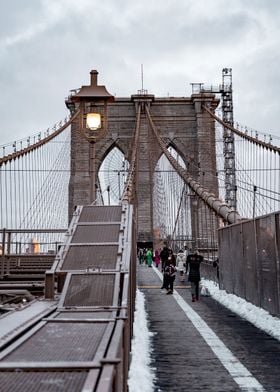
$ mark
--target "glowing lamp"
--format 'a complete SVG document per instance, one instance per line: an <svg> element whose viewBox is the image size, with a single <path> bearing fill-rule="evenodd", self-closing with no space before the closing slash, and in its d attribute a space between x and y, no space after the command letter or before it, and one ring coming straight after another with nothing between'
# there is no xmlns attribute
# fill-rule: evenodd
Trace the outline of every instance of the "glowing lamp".
<svg viewBox="0 0 280 392"><path fill-rule="evenodd" d="M107 133L107 105L114 101L114 97L109 93L104 85L99 85L97 81L98 72L95 69L90 72L91 77L90 80L90 85L82 86L79 90L75 90L75 94L70 96L66 101L67 108L68 107L72 113L74 109L79 110L79 130L82 137L88 141L90 145L89 150L89 174L90 182L89 186L90 192L90 198L89 196L90 203L94 202L96 198L97 176L95 166L96 155L95 148L95 143L105 137Z"/></svg>
<svg viewBox="0 0 280 392"><path fill-rule="evenodd" d="M91 78L90 86L82 86L76 94L71 96L67 101L67 105L72 108L73 105L80 110L79 123L79 129L83 137L91 143L95 143L102 138L104 138L107 132L107 107L108 103L113 102L114 98L107 90L105 86L98 85L97 78L98 73L95 69L90 72Z"/></svg>
<svg viewBox="0 0 280 392"><path fill-rule="evenodd" d="M101 115L98 113L87 113L86 118L86 126L91 130L96 130L100 128L101 128Z"/></svg>

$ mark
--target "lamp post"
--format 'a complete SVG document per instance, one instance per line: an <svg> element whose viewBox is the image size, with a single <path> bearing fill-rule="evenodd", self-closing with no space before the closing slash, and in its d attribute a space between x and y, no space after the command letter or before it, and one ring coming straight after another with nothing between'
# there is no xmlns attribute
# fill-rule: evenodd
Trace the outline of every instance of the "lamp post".
<svg viewBox="0 0 280 392"><path fill-rule="evenodd" d="M89 86L82 86L75 95L71 96L68 101L69 106L74 104L77 109L78 107L80 111L79 120L79 130L83 138L89 142L89 183L90 188L89 192L90 204L96 199L96 171L95 162L96 158L95 143L106 135L108 128L108 120L107 109L108 103L114 101L114 97L107 91L105 86L98 85L97 80L98 73L95 69L90 72L91 77Z"/></svg>

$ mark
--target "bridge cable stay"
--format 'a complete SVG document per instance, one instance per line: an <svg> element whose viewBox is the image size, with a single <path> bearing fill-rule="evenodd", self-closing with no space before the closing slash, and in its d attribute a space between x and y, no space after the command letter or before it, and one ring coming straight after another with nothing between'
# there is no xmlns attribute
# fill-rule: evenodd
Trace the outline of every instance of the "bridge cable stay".
<svg viewBox="0 0 280 392"><path fill-rule="evenodd" d="M217 257L217 234L216 229L223 222L220 222L215 211L198 198L182 178L178 174L166 157L163 152L160 158L154 166L153 189L153 213L154 243L156 248L161 246L161 240L167 242L172 249L176 252L183 249L185 245L192 249L196 248L203 254L206 259L211 260ZM151 129L150 128L149 143L148 147L152 150L155 160L159 155L159 150L158 143ZM185 164L184 160L172 145L169 145L168 150L177 162L178 161L183 168L190 167L189 161ZM194 170L198 173L198 167Z"/></svg>
<svg viewBox="0 0 280 392"><path fill-rule="evenodd" d="M207 259L217 256L217 234L216 230L220 224L216 212L212 209L195 194L177 173L163 153L163 155L159 161L163 161L164 170L160 172L156 169L155 178L162 177L164 184L163 195L161 195L161 190L157 185L158 181L155 181L154 200L160 199L161 202L154 205L154 227L159 227L163 238L167 240L172 249L176 252L183 248L186 245L193 249L199 249ZM174 155L173 149L169 146L170 153ZM162 222L162 226L156 222ZM161 230L163 225L165 231Z"/></svg>
<svg viewBox="0 0 280 392"><path fill-rule="evenodd" d="M122 203L132 203L133 199L135 195L134 182L135 184L135 177L137 173L137 147L139 138L140 128L140 119L141 107L140 105L138 106L136 123L134 137L132 145L132 153L130 165L128 173L126 182L124 188L123 194L121 200Z"/></svg>
<svg viewBox="0 0 280 392"><path fill-rule="evenodd" d="M154 187L154 195L153 199L156 204L158 202L162 212L162 207L165 206L165 211L161 215L162 219L161 224L157 224L158 220L154 218L155 227L160 227L162 238L166 238L172 231L176 230L178 236L178 231L182 233L186 231L187 226L186 222L182 223L182 215L185 219L185 212L186 212L182 206L186 202L181 202L181 206L176 213L170 211L171 209L175 210L177 193L180 193L179 198L186 197L185 192L181 190L187 187L176 173L171 173L171 170L166 170L167 178L158 176L153 179L160 179L160 184L161 192L158 192L157 183ZM134 138L132 144L132 158L130 168L130 173L128 176L128 180L126 184L128 192L133 194L134 191L131 192L131 188L127 185L129 181L134 188L135 178L130 177L134 172L136 176L138 172L137 165L138 167L138 155L139 147L138 149L140 134L140 126L142 119L139 109L137 112L136 129ZM154 168L154 158L156 154L149 148L149 172ZM166 189L168 181L172 183L172 192L169 192L169 196L166 201ZM178 187L178 179L183 182L183 186ZM159 167L154 171L157 173L161 173L161 169ZM149 147L153 146L153 143L149 143ZM155 216L155 208L153 208L154 214ZM136 169L132 170L134 165ZM177 215L177 219L173 217ZM181 248L184 244L183 240ZM142 121L145 121L144 116ZM166 219L167 216L171 219Z"/></svg>
<svg viewBox="0 0 280 392"><path fill-rule="evenodd" d="M62 125L62 120L59 124L59 128L57 130L55 124L54 128L54 132L49 135L47 130L46 136L41 140L41 133L38 134L38 139L37 143L34 138L34 144L30 144L30 136L26 140L28 146L22 149L22 141L20 141L20 150L16 151L17 142L13 142L12 144L15 151L7 155L3 155L0 159L0 168L2 164L3 164L13 160L27 154L44 145L56 137L60 134L67 128L68 128L78 115L79 115L80 111L78 109L68 120L67 117ZM0 146L4 152L7 146Z"/></svg>
<svg viewBox="0 0 280 392"><path fill-rule="evenodd" d="M226 223L230 224L240 222L241 218L238 213L238 212L231 209L222 201L213 194L206 189L190 175L188 171L180 165L168 151L163 141L160 137L154 124L150 113L148 108L146 105L146 112L150 125L159 144L163 152L175 170L180 176L188 185L196 195L208 205L212 210L216 212L219 217L223 219Z"/></svg>
<svg viewBox="0 0 280 392"><path fill-rule="evenodd" d="M172 238L175 238L176 232L177 227L180 221L179 219L181 210L184 205L185 198L184 197L186 193L186 189L187 187L185 183L184 186L182 188L181 195L177 212L175 219L175 221L172 234Z"/></svg>
<svg viewBox="0 0 280 392"><path fill-rule="evenodd" d="M265 142L247 134L242 132L234 127L227 123L226 123L212 112L208 107L204 106L203 107L207 112L209 114L217 121L222 125L230 130L234 133L242 137L247 139L247 140L266 148L272 151L277 152L280 154L280 147L275 146L270 143Z"/></svg>
<svg viewBox="0 0 280 392"><path fill-rule="evenodd" d="M217 167L216 176L218 180L220 197L225 198L225 193L226 181L225 177L224 158L224 150L223 129L219 129L221 128L220 124L216 123L216 157ZM240 212L241 216L245 216L250 208L250 202L249 197L241 199L240 201L239 197L237 201L238 203L238 209ZM237 159L235 154L235 167L238 167ZM248 184L248 178L246 179L244 178L245 183ZM246 172L243 172L242 177L244 177L243 174L246 176ZM239 178L239 185L240 183L240 175ZM240 185L239 188L240 190Z"/></svg>
<svg viewBox="0 0 280 392"><path fill-rule="evenodd" d="M121 200L129 166L129 163L120 149L115 145L105 157L102 162L98 171L98 186L97 191L99 191L100 195L103 200L103 205L107 204L112 205L118 205Z"/></svg>
<svg viewBox="0 0 280 392"><path fill-rule="evenodd" d="M32 227L37 228L67 228L67 215L66 215L68 200L67 192L69 179L69 166L70 162L69 155L70 133L69 131L65 142L60 147L60 151L58 151L56 159L48 168L46 164L47 162L43 160L44 164L43 170L46 172L45 178L38 191L24 217L20 224L20 228Z"/></svg>
<svg viewBox="0 0 280 392"><path fill-rule="evenodd" d="M155 168L154 177L154 184L153 201L154 203L153 212L155 227L159 228L162 235L166 238L170 238L171 244L182 249L186 241L192 239L190 205L190 190L188 186L177 173L163 153ZM184 161L173 147L169 146L168 149L175 159L180 161L183 167L185 167ZM156 139L153 144L157 144Z"/></svg>
<svg viewBox="0 0 280 392"><path fill-rule="evenodd" d="M1 227L13 231L13 237L12 241L14 245L25 250L29 245L31 237L35 238L45 249L49 244L52 248L59 239L56 234L50 234L50 229L67 229L67 217L69 166L70 162L69 155L69 138L63 145L51 143L43 147L44 152L39 149L32 152L26 156L9 163L0 169L0 177L7 186L1 186ZM55 162L52 162L53 155L59 154ZM62 148L60 155L56 148ZM47 162L51 162L50 167L47 167ZM30 230L33 230L34 234L30 235ZM38 229L38 233L34 233Z"/></svg>
<svg viewBox="0 0 280 392"><path fill-rule="evenodd" d="M74 117L63 125L51 135L27 148L8 156L3 157L0 167L0 229L5 228L12 231L11 246L16 247L18 252L26 251L30 245L31 237L41 245L41 252L56 248L62 237L62 233L66 230L68 223L67 207L68 203L68 185L70 173L70 124Z"/></svg>
<svg viewBox="0 0 280 392"><path fill-rule="evenodd" d="M204 108L216 121L216 129L220 126L225 127L235 134L235 165L237 185L238 201L238 209L243 217L251 218L269 213L274 212L280 209L280 181L279 177L280 163L280 148L271 144L271 135L269 136L270 142L260 140L257 132L255 137L248 135L248 128L243 132L224 122L219 117L204 106ZM224 171L221 166L218 170L219 177L219 181L223 181ZM222 155L217 151L217 157Z"/></svg>
<svg viewBox="0 0 280 392"><path fill-rule="evenodd" d="M166 238L168 232L166 222L167 211L166 198L166 192L165 179L162 175L160 168L156 167L154 179L154 192L157 196L153 198L154 224L160 231L162 238ZM160 164L158 162L157 166ZM162 209L164 211L162 214Z"/></svg>
<svg viewBox="0 0 280 392"><path fill-rule="evenodd" d="M243 216L250 217L258 216L278 210L280 206L279 202L280 198L279 177L278 179L276 170L279 170L279 165L275 153L268 151L262 147L253 144L245 139L236 136L236 152L235 156L236 168L237 187L239 210Z"/></svg>

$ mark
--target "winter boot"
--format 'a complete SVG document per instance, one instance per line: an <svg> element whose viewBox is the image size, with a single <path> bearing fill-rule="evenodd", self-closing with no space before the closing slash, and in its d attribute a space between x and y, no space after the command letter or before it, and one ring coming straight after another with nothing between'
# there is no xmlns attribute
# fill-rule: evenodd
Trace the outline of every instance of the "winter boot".
<svg viewBox="0 0 280 392"><path fill-rule="evenodd" d="M192 294L192 302L195 302L195 295Z"/></svg>

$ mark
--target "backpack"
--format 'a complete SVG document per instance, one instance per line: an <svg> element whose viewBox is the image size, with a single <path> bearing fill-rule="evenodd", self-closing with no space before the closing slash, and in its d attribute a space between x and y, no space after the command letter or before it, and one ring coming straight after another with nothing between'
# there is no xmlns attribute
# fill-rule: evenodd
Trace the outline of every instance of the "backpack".
<svg viewBox="0 0 280 392"><path fill-rule="evenodd" d="M165 275L168 276L172 277L174 276L175 278L176 270L176 269L173 264L170 264L166 266L165 269Z"/></svg>

